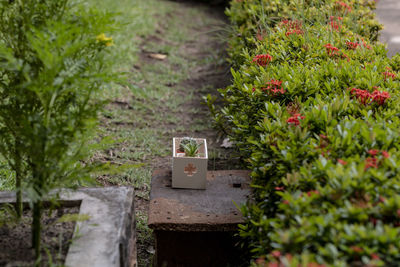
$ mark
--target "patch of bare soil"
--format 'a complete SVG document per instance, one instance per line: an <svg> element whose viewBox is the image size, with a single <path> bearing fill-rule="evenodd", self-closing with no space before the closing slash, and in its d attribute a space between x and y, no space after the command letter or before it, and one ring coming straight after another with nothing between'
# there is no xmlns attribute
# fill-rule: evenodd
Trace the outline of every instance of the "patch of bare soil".
<svg viewBox="0 0 400 267"><path fill-rule="evenodd" d="M31 229L30 224L32 220L32 214L30 210L25 210L22 218L20 222L15 224L10 223L0 227L0 266L14 267L34 266L34 252L31 245ZM42 266L47 266L50 259L49 255L51 255L51 261L56 264L62 264L64 263L73 234L75 222L67 222L59 223L56 221L65 214L74 214L79 213L79 206L75 207L63 207L51 212L47 210L43 213L42 224L44 227L41 238L42 242Z"/></svg>

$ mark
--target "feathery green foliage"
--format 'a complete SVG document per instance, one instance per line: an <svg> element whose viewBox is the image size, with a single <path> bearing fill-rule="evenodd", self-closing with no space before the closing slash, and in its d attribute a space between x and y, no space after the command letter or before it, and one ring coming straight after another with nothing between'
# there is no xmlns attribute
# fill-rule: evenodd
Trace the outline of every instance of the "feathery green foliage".
<svg viewBox="0 0 400 267"><path fill-rule="evenodd" d="M43 207L43 201L50 198L49 193L52 189L63 187L73 187L90 180L90 172L99 166L83 162L89 150L86 142L90 140L90 131L96 124L97 114L103 103L96 101L93 97L106 88L105 84L113 80L112 74L109 70L110 63L103 60L107 49L112 49L112 40L104 34L111 31L112 20L110 15L90 9L81 2L62 0L58 1L48 0L24 0L6 1L2 0L0 6L0 152L16 174L16 188L18 193L25 192L33 208L32 240L38 261L40 253L40 219ZM20 194L16 199L21 203Z"/></svg>

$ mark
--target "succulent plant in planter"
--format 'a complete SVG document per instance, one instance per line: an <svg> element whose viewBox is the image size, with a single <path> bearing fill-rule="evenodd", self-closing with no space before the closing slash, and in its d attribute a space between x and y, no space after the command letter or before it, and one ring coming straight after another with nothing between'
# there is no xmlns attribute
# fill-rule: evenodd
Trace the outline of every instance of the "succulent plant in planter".
<svg viewBox="0 0 400 267"><path fill-rule="evenodd" d="M197 143L195 138L189 137L183 137L180 142L179 149L180 152L185 152L185 146L188 145L196 145Z"/></svg>
<svg viewBox="0 0 400 267"><path fill-rule="evenodd" d="M196 142L190 142L186 144L182 145L182 143L181 142L181 146L183 146L185 155L187 157L196 157L199 151L199 149L202 144L200 144L195 141Z"/></svg>
<svg viewBox="0 0 400 267"><path fill-rule="evenodd" d="M201 189L205 189L206 183L208 154L207 153L207 144L205 139L194 138L190 137L184 137L182 138L173 138L173 155L172 178L172 187L181 188Z"/></svg>

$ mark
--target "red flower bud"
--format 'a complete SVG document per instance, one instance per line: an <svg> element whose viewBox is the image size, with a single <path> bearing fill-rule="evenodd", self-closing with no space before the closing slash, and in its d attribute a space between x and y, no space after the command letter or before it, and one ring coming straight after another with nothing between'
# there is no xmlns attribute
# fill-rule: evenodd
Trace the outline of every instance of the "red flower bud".
<svg viewBox="0 0 400 267"><path fill-rule="evenodd" d="M259 65L261 66L265 66L269 64L272 60L274 58L268 54L259 54L261 55L257 55L253 58L253 62L254 62Z"/></svg>
<svg viewBox="0 0 400 267"><path fill-rule="evenodd" d="M372 260L378 260L381 258L375 253L373 253L370 255Z"/></svg>
<svg viewBox="0 0 400 267"><path fill-rule="evenodd" d="M363 249L357 246L353 246L352 245L351 250L357 253L360 253L364 250Z"/></svg>
<svg viewBox="0 0 400 267"><path fill-rule="evenodd" d="M387 151L383 151L381 152L383 157L385 158L389 158L390 156L388 152Z"/></svg>
<svg viewBox="0 0 400 267"><path fill-rule="evenodd" d="M281 252L277 250L275 250L271 252L271 255L276 258L279 258L281 256Z"/></svg>
<svg viewBox="0 0 400 267"><path fill-rule="evenodd" d="M376 156L378 154L378 150L374 149L372 149L367 152L372 156Z"/></svg>

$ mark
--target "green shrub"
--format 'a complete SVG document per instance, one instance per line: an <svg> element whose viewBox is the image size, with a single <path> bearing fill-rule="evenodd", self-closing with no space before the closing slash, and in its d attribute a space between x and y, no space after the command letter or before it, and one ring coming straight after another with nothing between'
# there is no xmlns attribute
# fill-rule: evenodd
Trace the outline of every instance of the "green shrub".
<svg viewBox="0 0 400 267"><path fill-rule="evenodd" d="M241 226L241 235L248 243L258 265L279 266L297 266L301 263L305 266L367 266L396 266L400 261L400 222L399 135L397 130L400 126L399 113L399 57L387 58L384 45L375 42L381 26L373 19L374 1L335 1L255 0L243 1L235 0L227 12L236 31L230 42L230 55L232 63L233 84L220 90L226 104L219 112L210 104L216 119L241 152L252 173L253 198L242 210L248 222Z"/></svg>

